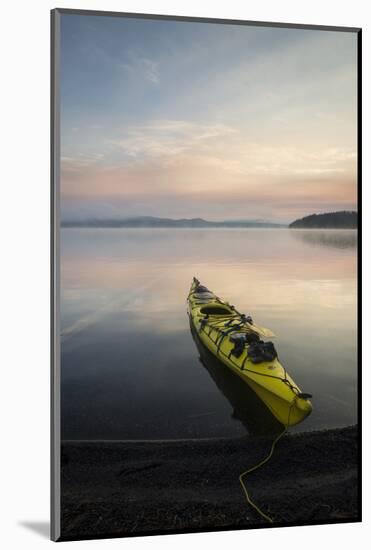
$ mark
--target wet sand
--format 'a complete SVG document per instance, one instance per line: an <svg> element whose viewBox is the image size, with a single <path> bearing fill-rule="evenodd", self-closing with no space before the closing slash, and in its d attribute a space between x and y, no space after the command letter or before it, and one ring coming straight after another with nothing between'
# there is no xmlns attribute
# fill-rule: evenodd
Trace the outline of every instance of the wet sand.
<svg viewBox="0 0 371 550"><path fill-rule="evenodd" d="M62 491L61 508L62 540L114 536L131 536L156 533L251 528L269 525L247 503L238 479L239 474L260 461L269 451L273 437L258 437L231 439L186 440L160 442L96 441L92 442L66 441L62 443ZM289 525L360 521L357 468L358 464L357 427L286 435L279 441L272 459L260 469L245 478L245 483L254 502L275 521L273 525Z"/></svg>

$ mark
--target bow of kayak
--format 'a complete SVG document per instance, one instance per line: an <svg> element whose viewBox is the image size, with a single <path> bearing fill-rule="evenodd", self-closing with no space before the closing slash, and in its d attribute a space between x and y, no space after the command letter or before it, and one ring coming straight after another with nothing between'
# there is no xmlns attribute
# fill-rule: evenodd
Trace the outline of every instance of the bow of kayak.
<svg viewBox="0 0 371 550"><path fill-rule="evenodd" d="M188 297L188 312L195 331L202 342L208 349L212 353L246 383L247 383L265 404L280 423L286 426L292 426L304 420L313 409L308 394L304 394L296 384L279 361L276 351L272 343L264 341L260 338L271 338L275 335L270 330L255 324L251 317L239 313L236 308L218 297L194 278Z"/></svg>

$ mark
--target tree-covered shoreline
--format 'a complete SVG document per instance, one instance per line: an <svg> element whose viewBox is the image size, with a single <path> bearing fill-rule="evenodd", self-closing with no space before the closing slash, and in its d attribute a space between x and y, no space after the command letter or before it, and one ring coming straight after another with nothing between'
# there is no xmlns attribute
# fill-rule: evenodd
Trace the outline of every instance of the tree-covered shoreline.
<svg viewBox="0 0 371 550"><path fill-rule="evenodd" d="M357 229L358 225L358 215L356 211L340 211L338 212L334 212L319 214L313 214L296 220L289 225L290 228L307 228L312 229L316 228L325 229Z"/></svg>

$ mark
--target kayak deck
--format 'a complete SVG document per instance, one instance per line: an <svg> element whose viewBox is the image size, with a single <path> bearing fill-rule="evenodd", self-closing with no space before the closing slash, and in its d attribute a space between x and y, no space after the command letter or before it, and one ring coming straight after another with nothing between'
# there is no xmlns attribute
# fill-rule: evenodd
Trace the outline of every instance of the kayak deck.
<svg viewBox="0 0 371 550"><path fill-rule="evenodd" d="M294 425L302 421L310 414L312 407L307 394L303 394L300 389L289 375L278 359L276 351L272 343L263 341L260 337L269 338L275 336L270 330L255 324L251 318L240 313L232 306L215 295L194 278L188 297L188 312L196 332L203 344L221 361L254 390L280 423L286 426Z"/></svg>

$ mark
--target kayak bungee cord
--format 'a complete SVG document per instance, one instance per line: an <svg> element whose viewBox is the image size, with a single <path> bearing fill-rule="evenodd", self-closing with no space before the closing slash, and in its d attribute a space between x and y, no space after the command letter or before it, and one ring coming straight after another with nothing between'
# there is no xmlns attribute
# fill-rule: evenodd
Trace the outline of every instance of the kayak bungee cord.
<svg viewBox="0 0 371 550"><path fill-rule="evenodd" d="M291 384L287 378L287 373L286 368L282 365L284 372L285 376L283 377L268 374L264 373L254 370L242 367L241 371L242 370L246 370L244 371L261 376L275 379L280 380L290 387L294 394L300 395L299 394L298 390ZM214 341L211 337L211 330L208 334L204 329L203 331L206 336L210 339L213 344L217 345L218 339L221 334L222 338L227 335L223 333L223 332L219 327L215 327L209 324L215 331L219 332L217 339ZM218 352L229 358L229 359L237 368L241 368L238 364L233 361L231 357L224 353L219 346ZM233 328L239 328L237 325ZM202 329L202 325L200 331L200 333ZM245 361L248 356L247 354Z"/></svg>

